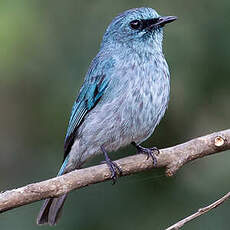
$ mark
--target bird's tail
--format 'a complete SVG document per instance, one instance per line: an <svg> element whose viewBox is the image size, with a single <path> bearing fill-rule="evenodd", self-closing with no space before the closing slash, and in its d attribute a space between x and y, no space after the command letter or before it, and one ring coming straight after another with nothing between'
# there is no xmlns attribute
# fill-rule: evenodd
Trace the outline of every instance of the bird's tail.
<svg viewBox="0 0 230 230"><path fill-rule="evenodd" d="M52 226L56 224L59 219L60 218L62 209L65 201L67 197L67 194L65 194L61 196L56 198L49 198L45 200L41 208L37 218L37 224L40 225L44 224L48 224ZM61 168L58 174L58 176L62 175L65 173L67 173L66 170L65 171L68 161L68 157L69 159L68 155L63 163Z"/></svg>
<svg viewBox="0 0 230 230"><path fill-rule="evenodd" d="M37 219L37 224L41 225L44 224L48 224L52 226L56 224L61 215L62 208L67 197L67 194L65 194L60 197L56 198L50 198L46 199L42 206L38 216Z"/></svg>

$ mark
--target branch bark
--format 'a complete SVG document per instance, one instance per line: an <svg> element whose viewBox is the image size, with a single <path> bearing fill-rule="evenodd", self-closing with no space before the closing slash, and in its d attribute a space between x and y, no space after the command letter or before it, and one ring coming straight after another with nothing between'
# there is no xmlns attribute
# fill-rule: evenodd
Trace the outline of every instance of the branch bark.
<svg viewBox="0 0 230 230"><path fill-rule="evenodd" d="M40 182L27 185L23 187L7 191L0 193L0 213L17 207L50 197L57 197L71 191L72 190L81 188L93 184L105 181L110 179L110 172L106 164L99 165L74 171L64 175ZM160 150L160 153L157 157L157 168L164 167L166 168L166 175L171 176L175 174L177 170L185 164L195 159L200 158L226 150L230 148L230 129L229 129L194 139L182 144ZM141 154L137 154L115 161L122 170L124 176L139 172L146 170L152 169L153 167L152 159L146 159L146 155Z"/></svg>
<svg viewBox="0 0 230 230"><path fill-rule="evenodd" d="M175 224L167 228L166 230L178 230L182 227L187 223L200 216L215 208L216 208L224 202L230 198L230 192L229 192L222 197L213 203L205 207L199 209L198 211L191 215L181 220Z"/></svg>

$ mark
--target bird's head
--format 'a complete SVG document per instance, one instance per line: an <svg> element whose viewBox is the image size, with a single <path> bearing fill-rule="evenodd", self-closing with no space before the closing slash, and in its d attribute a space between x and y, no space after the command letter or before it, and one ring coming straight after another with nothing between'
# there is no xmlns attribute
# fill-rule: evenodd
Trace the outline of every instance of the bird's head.
<svg viewBox="0 0 230 230"><path fill-rule="evenodd" d="M173 22L177 18L173 16L160 16L154 9L142 7L143 8L137 8L128 10L115 17L111 23L108 27L103 38L102 47L109 45L115 47L120 45L130 47L135 49L139 49L138 46L144 46L148 44L154 46L159 46L160 50L162 45L161 45L163 37L163 32L162 28L168 23Z"/></svg>

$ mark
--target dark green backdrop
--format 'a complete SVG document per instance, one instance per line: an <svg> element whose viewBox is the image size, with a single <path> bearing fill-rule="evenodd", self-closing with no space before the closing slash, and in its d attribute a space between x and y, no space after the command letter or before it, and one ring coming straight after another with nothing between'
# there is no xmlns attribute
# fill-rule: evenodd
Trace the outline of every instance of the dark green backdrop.
<svg viewBox="0 0 230 230"><path fill-rule="evenodd" d="M57 172L63 157L63 142L72 104L81 84L90 62L97 52L104 30L115 15L129 8L144 6L154 7L161 15L177 15L179 20L165 28L164 51L171 70L171 98L168 111L155 133L144 145L165 147L174 145L196 137L229 127L230 108L229 103L230 67L229 63L230 57L230 2L226 0L213 1L207 0L198 1L160 0L151 1L129 0L97 0L92 1L74 0L61 1L21 0L17 1L1 0L0 5L0 152L0 190L6 190L53 177ZM162 229L218 198L230 189L230 158L229 151L196 161L185 166L172 178L165 178L163 170L154 170L120 179L116 186L111 186L110 182L94 185L71 193L65 205L63 217L55 229L116 230ZM0 214L0 228L6 230L24 230L49 229L49 227L38 227L34 222L42 202L38 202ZM223 206L185 226L185 230L194 229L229 229L230 221L230 206L227 201ZM131 146L111 156L115 159L135 152ZM90 163L98 164L101 157Z"/></svg>

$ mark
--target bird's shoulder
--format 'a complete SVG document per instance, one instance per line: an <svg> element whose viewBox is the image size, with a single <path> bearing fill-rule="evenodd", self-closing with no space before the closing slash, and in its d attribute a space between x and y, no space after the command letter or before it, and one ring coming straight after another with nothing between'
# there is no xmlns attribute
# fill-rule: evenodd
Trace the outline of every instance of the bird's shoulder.
<svg viewBox="0 0 230 230"><path fill-rule="evenodd" d="M80 126L83 121L86 114L96 106L100 99L103 95L110 81L111 72L113 71L114 64L114 60L112 56L105 53L99 53L93 60L86 75L84 82L76 99L73 105L69 122L67 130L66 135L64 146L64 159L68 155L74 142L75 137L79 126Z"/></svg>

